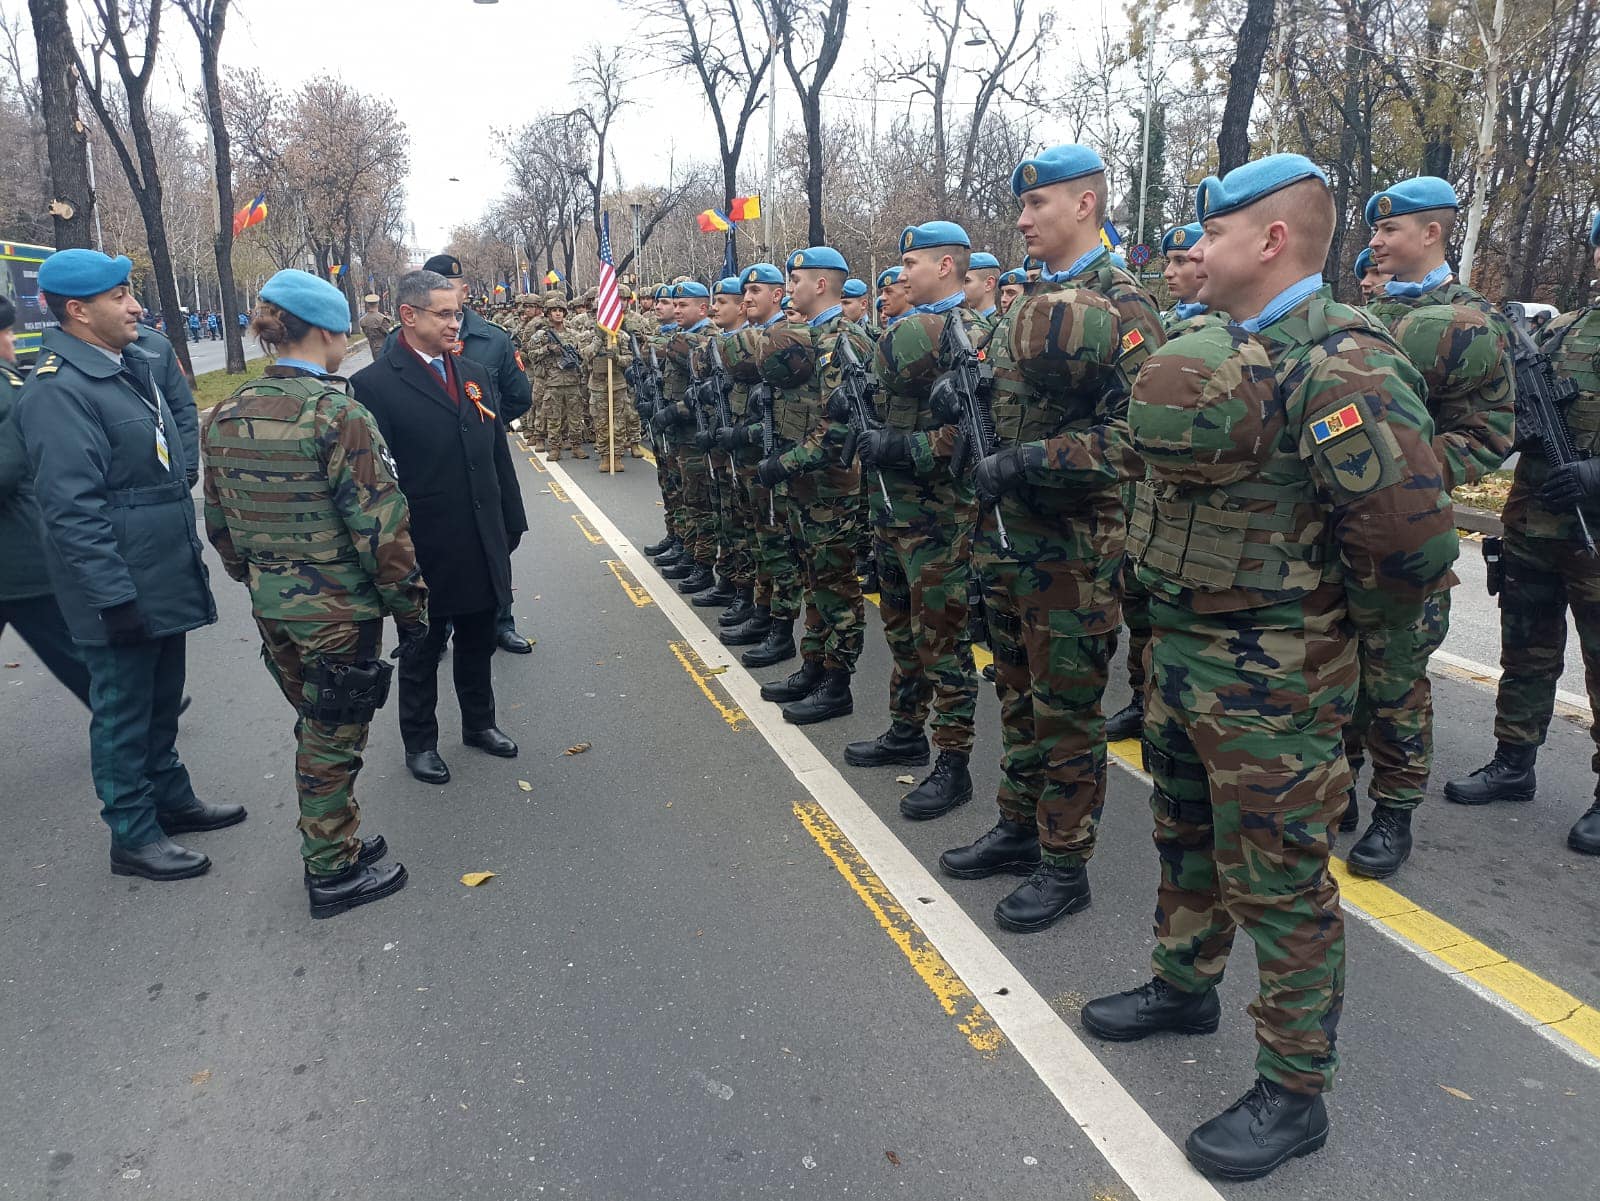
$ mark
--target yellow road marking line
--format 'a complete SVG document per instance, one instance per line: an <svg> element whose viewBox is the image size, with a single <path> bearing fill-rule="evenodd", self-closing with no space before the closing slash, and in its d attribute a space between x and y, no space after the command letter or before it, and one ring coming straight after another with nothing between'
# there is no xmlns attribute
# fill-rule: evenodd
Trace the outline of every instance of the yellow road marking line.
<svg viewBox="0 0 1600 1201"><path fill-rule="evenodd" d="M558 481L552 477L549 482L549 487L551 492L557 499L563 503L570 503L570 499Z"/></svg>
<svg viewBox="0 0 1600 1201"><path fill-rule="evenodd" d="M590 544L599 544L603 541L602 537L593 530L581 513L575 513L570 516Z"/></svg>
<svg viewBox="0 0 1600 1201"><path fill-rule="evenodd" d="M528 460L538 473L544 474L548 474L543 464L540 460L537 455L529 455Z"/></svg>
<svg viewBox="0 0 1600 1201"><path fill-rule="evenodd" d="M619 560L608 560L604 563L611 571L636 607L644 607L654 604L647 590L643 588Z"/></svg>
<svg viewBox="0 0 1600 1201"><path fill-rule="evenodd" d="M992 1057L1007 1040L986 1009L825 811L816 802L794 802L793 813L906 958L948 1016L955 1017L957 1028L975 1050Z"/></svg>
<svg viewBox="0 0 1600 1201"><path fill-rule="evenodd" d="M712 688L712 681L719 672L714 673L691 646L685 641L674 641L669 644L670 649L710 703L716 708L730 728L737 731L750 728L751 724L745 712L735 704L724 702Z"/></svg>
<svg viewBox="0 0 1600 1201"><path fill-rule="evenodd" d="M640 447L644 459L653 465L657 465L657 459L653 451L647 447Z"/></svg>

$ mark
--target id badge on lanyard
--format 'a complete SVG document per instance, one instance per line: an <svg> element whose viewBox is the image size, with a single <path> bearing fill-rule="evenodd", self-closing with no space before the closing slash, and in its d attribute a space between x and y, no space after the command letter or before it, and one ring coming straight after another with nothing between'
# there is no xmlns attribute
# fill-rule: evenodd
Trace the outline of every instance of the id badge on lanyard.
<svg viewBox="0 0 1600 1201"><path fill-rule="evenodd" d="M134 388L142 403L151 411L156 423L154 446L156 456L163 469L170 473L172 469L170 449L165 433L164 410L164 399L159 387L152 378L149 382L149 386L154 395L154 401L145 395L142 390Z"/></svg>

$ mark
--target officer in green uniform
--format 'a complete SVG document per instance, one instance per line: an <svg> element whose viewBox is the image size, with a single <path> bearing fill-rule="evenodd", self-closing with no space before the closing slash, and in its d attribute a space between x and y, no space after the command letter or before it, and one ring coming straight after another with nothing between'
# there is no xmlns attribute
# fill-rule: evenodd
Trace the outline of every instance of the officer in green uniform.
<svg viewBox="0 0 1600 1201"><path fill-rule="evenodd" d="M205 528L230 577L248 586L267 668L297 715L295 765L304 874L312 918L325 918L394 893L407 883L404 865L378 862L387 852L383 837L359 838L360 812L353 790L373 715L386 699L393 669L380 658L383 616L396 618L403 653L424 636L428 594L417 567L405 498L398 487L387 447L370 414L350 397L336 372L344 356L349 322L345 299L336 287L306 272L281 270L262 288L251 328L277 363L210 412L203 435Z"/></svg>
<svg viewBox="0 0 1600 1201"><path fill-rule="evenodd" d="M1451 507L1441 491L1421 379L1391 337L1360 310L1335 303L1320 274L1335 227L1335 208L1322 170L1300 155L1272 155L1200 184L1199 300L1244 320L1196 325L1151 356L1138 377L1128 418L1133 443L1148 468L1128 540L1150 598L1153 633L1146 736L1159 864L1154 979L1137 989L1093 1000L1082 1009L1083 1025L1099 1038L1127 1042L1158 1032L1208 1034L1219 1026L1218 986L1237 930L1253 940L1258 971L1256 1083L1237 1103L1190 1133L1185 1151L1201 1172L1230 1179L1253 1179L1323 1146L1329 1132L1322 1094L1333 1082L1344 981L1343 923L1337 884L1328 869L1333 833L1350 777L1339 734L1355 703L1359 679L1356 630L1401 630L1411 626L1457 554Z"/></svg>
<svg viewBox="0 0 1600 1201"><path fill-rule="evenodd" d="M1129 276L1113 267L1100 238L1107 196L1104 162L1094 150L1078 144L1049 148L1017 165L1010 183L1023 208L1018 223L1030 250L1047 264L1041 278L1003 317L986 344L993 371L994 419L999 449L976 464L975 485L982 506L974 552L994 652L1003 739L997 824L971 844L944 852L939 862L944 873L965 880L1012 873L1029 878L996 906L995 920L1007 929L1036 933L1091 903L1087 870L1104 801L1106 750L1101 704L1120 613L1117 583L1125 541L1123 485L1143 472L1127 438L1126 405L1134 374L1163 336L1155 303Z"/></svg>
<svg viewBox="0 0 1600 1201"><path fill-rule="evenodd" d="M1577 518L1581 512L1591 531L1600 536L1600 305L1592 304L1552 320L1538 336L1557 373L1578 389L1564 414L1578 452L1588 456L1562 468L1553 468L1536 443L1522 447L1503 515L1503 578L1499 590L1502 648L1494 730L1497 751L1484 767L1444 786L1445 799L1462 805L1531 801L1536 791L1535 761L1552 719L1557 686L1563 670L1569 608L1583 651L1586 687L1593 710L1600 713L1600 558L1586 552ZM1583 854L1600 855L1600 789L1597 785L1594 804L1580 816L1568 835L1568 847ZM1589 242L1595 269L1600 272L1600 216L1591 219ZM1600 726L1591 728L1596 747L1591 768L1600 773Z"/></svg>

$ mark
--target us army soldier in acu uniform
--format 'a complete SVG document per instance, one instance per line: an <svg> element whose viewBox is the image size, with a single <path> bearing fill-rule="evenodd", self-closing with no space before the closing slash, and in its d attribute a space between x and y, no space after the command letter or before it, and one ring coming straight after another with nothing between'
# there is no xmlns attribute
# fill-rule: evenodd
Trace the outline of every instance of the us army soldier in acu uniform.
<svg viewBox="0 0 1600 1201"><path fill-rule="evenodd" d="M389 453L372 417L346 393L343 379L332 375L343 359L348 318L344 297L334 286L305 272L285 269L263 286L252 329L278 362L211 412L203 437L206 531L231 577L249 585L266 665L296 713L296 771L305 876L312 917L328 917L399 891L408 879L403 864L379 862L387 851L382 836L362 840L354 785L372 716L387 695L392 668L379 658L384 613L395 616L403 649L422 640L428 594L417 568L405 498L398 487Z"/></svg>
<svg viewBox="0 0 1600 1201"><path fill-rule="evenodd" d="M1356 631L1408 630L1456 556L1456 539L1418 374L1389 335L1361 311L1334 302L1320 275L1336 219L1323 171L1299 155L1273 155L1202 183L1196 200L1205 235L1194 249L1200 300L1236 320L1204 323L1158 350L1138 376L1129 413L1130 434L1147 467L1128 539L1150 599L1153 635L1145 738L1160 871L1153 981L1084 1006L1083 1024L1101 1039L1134 1040L1155 1032L1210 1033L1219 1025L1218 985L1239 928L1255 943L1260 992L1250 1008L1257 1032L1256 1083L1238 1102L1189 1134L1186 1153L1203 1172L1235 1179L1252 1179L1324 1145L1329 1123L1321 1095L1332 1083L1344 984L1343 919L1328 856L1350 777L1339 733L1354 707L1359 679Z"/></svg>
<svg viewBox="0 0 1600 1201"><path fill-rule="evenodd" d="M983 587L1001 707L1003 741L997 824L973 843L941 855L941 869L961 879L1020 873L1028 879L995 908L996 922L1021 933L1039 931L1091 903L1087 870L1104 801L1106 751L1101 703L1120 614L1117 580L1125 543L1124 484L1143 471L1127 440L1126 405L1133 376L1163 335L1156 305L1126 273L1114 268L1100 239L1106 200L1105 165L1095 150L1063 144L1018 164L1010 182L1023 207L1018 223L1030 251L1048 265L1037 283L1002 316L987 345L994 372L994 418L1000 449L976 465L975 486L981 503L999 510L980 514L974 559Z"/></svg>

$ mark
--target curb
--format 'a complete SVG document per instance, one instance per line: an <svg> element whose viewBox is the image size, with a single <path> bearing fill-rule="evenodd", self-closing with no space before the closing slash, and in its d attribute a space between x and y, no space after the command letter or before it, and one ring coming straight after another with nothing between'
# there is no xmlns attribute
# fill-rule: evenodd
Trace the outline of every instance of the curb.
<svg viewBox="0 0 1600 1201"><path fill-rule="evenodd" d="M1503 531L1501 516L1494 512L1456 504L1454 508L1455 522L1458 528L1468 532L1491 536L1500 536Z"/></svg>

